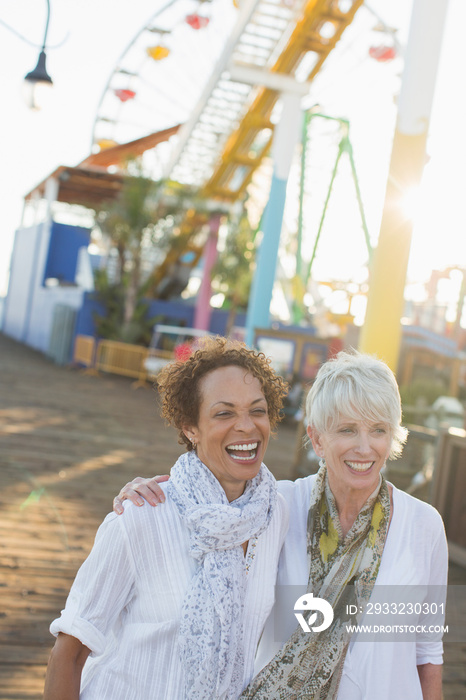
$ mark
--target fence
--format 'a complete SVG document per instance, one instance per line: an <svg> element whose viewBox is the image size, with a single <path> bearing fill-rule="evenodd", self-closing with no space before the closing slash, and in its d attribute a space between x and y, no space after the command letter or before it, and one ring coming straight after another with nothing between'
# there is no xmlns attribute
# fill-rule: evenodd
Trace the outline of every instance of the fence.
<svg viewBox="0 0 466 700"><path fill-rule="evenodd" d="M148 355L148 348L116 341L106 340L101 340L98 344L96 353L95 364L95 368L100 371L112 373L134 378L138 380L138 383L145 383L147 372L145 366L145 362Z"/></svg>
<svg viewBox="0 0 466 700"><path fill-rule="evenodd" d="M176 356L174 350L178 344L187 338L193 338L206 335L206 331L182 327L165 326L158 324L154 330L154 335L150 348L137 345L133 345L118 341L106 340L100 340L97 345L94 337L86 335L76 335L73 357L73 363L86 366L88 372L95 372L99 371L117 374L137 379L136 386L144 385L147 379L155 379L159 371ZM166 347L158 347L158 342L164 339Z"/></svg>
<svg viewBox="0 0 466 700"><path fill-rule="evenodd" d="M72 337L76 319L76 309L64 304L56 304L54 308L48 348L46 354L58 364L63 365L69 362L71 353L72 343Z"/></svg>
<svg viewBox="0 0 466 700"><path fill-rule="evenodd" d="M440 443L436 459L432 490L433 494L432 503L439 511L444 521L449 545L449 551L450 559L456 563L466 567L466 431L459 429L452 428L441 433Z"/></svg>
<svg viewBox="0 0 466 700"><path fill-rule="evenodd" d="M90 369L94 368L96 343L94 336L77 335L75 340L73 356L73 363L82 365L87 368Z"/></svg>

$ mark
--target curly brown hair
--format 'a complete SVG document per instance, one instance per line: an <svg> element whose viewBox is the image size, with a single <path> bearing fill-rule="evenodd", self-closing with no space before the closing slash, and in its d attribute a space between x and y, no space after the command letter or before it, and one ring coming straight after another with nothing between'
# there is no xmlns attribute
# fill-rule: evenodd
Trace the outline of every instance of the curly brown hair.
<svg viewBox="0 0 466 700"><path fill-rule="evenodd" d="M261 352L250 349L243 343L220 337L211 337L207 336L200 341L200 347L185 361L175 361L164 367L157 377L158 389L162 399L161 415L179 431L179 443L186 445L188 451L194 448L183 432L182 426L198 424L201 395L199 384L201 379L210 372L222 367L233 366L241 367L259 380L268 408L268 414L272 432L282 418L281 410L284 398L288 392L288 384L271 368L271 361Z"/></svg>

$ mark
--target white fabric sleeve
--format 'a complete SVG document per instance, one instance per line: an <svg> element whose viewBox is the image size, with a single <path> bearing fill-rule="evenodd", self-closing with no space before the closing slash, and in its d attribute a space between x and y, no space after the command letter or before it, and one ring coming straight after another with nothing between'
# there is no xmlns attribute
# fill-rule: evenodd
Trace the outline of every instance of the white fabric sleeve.
<svg viewBox="0 0 466 700"><path fill-rule="evenodd" d="M79 569L60 617L52 622L49 630L55 637L60 632L73 636L90 649L93 656L101 655L107 646L109 635L118 617L131 598L135 577L135 566L131 553L123 519L113 513L108 515L99 528L93 548L88 557Z"/></svg>
<svg viewBox="0 0 466 700"><path fill-rule="evenodd" d="M438 512L433 511L436 521L433 528L435 533L432 539L432 544L428 584L430 588L427 597L427 612L420 617L419 623L427 627L434 626L434 627L443 626L445 621L445 611L448 576L448 549L443 522ZM416 664L421 665L429 663L439 665L443 664L443 653L442 632L435 633L435 641L432 634L428 633L429 641L418 640L416 644ZM443 612L439 614L437 606L437 614L432 609L432 601L438 606L443 605Z"/></svg>
<svg viewBox="0 0 466 700"><path fill-rule="evenodd" d="M293 500L294 492L295 482L287 480L278 480L277 483L277 490L280 495L284 498L289 508Z"/></svg>
<svg viewBox="0 0 466 700"><path fill-rule="evenodd" d="M280 524L281 522L280 531L280 551L283 546L289 527L289 516L290 510L287 502L285 498L279 493L278 498L278 504L280 516Z"/></svg>

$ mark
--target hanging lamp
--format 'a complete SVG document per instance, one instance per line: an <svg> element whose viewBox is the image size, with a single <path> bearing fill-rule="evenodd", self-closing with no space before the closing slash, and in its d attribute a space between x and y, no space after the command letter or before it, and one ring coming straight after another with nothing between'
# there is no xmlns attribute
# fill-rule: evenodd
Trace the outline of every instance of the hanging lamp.
<svg viewBox="0 0 466 700"><path fill-rule="evenodd" d="M46 56L45 52L47 36L50 18L50 1L46 0L47 4L47 18L42 46L37 63L34 69L27 74L24 79L24 98L29 108L35 110L39 110L47 100L49 91L53 84L52 80L46 69Z"/></svg>

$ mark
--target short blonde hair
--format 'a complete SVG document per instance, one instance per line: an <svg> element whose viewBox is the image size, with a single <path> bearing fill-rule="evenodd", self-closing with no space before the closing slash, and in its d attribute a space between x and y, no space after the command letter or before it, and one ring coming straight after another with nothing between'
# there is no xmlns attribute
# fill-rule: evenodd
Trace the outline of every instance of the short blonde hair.
<svg viewBox="0 0 466 700"><path fill-rule="evenodd" d="M340 415L354 416L359 419L375 422L382 422L389 425L392 439L390 455L390 459L400 457L408 432L401 424L402 414L400 394L394 374L384 362L372 356L353 351L354 352L341 352L334 358L323 364L317 373L316 378L306 400L306 424L320 434L334 428Z"/></svg>

